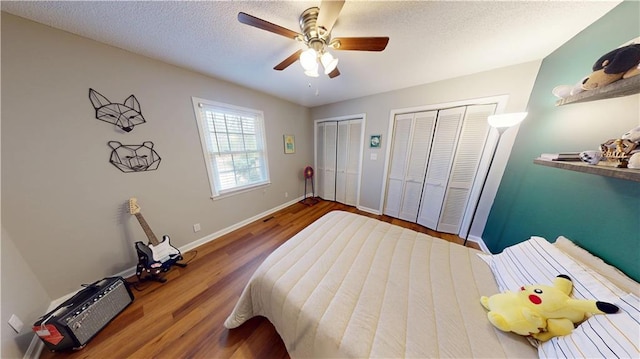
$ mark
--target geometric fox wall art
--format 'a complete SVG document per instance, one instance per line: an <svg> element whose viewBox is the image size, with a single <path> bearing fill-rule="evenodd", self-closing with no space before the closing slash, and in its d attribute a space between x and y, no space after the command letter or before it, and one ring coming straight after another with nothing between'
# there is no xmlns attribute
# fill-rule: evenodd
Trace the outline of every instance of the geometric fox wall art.
<svg viewBox="0 0 640 359"><path fill-rule="evenodd" d="M104 96L90 88L89 91L89 98L95 110L96 119L104 121L115 125L126 132L130 132L135 126L146 122L141 112L140 105L134 95L129 96L123 103L113 103Z"/></svg>

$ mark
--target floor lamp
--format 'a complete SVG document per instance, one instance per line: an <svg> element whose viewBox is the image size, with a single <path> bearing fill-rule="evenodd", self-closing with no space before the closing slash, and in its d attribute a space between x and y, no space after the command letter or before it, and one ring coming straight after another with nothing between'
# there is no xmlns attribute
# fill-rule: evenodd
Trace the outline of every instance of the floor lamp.
<svg viewBox="0 0 640 359"><path fill-rule="evenodd" d="M487 120L490 126L498 131L498 138L496 144L493 149L487 171L486 175L483 180L482 186L472 216L467 234L464 241L463 245L466 246L477 211L479 206L480 200L484 191L487 180L503 133L508 129L522 122L527 115L527 112L520 112L518 113L511 113L492 115L487 118Z"/></svg>

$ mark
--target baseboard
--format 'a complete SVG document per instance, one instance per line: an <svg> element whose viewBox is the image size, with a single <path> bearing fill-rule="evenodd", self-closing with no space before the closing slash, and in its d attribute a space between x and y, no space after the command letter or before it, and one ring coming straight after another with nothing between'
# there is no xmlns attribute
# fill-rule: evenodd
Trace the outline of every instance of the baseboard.
<svg viewBox="0 0 640 359"><path fill-rule="evenodd" d="M491 253L481 237L473 236L468 236L467 240L478 244L482 251L486 253ZM378 210L360 206L357 206L357 209L366 212L377 215L381 215L382 213Z"/></svg>
<svg viewBox="0 0 640 359"><path fill-rule="evenodd" d="M280 210L290 206L302 200L305 197L298 197L298 198L288 202L252 217L237 223L233 225L216 232L215 232L200 239L178 248L183 253L196 248L242 227L259 219L267 216Z"/></svg>
<svg viewBox="0 0 640 359"><path fill-rule="evenodd" d="M491 254L491 253L485 243L482 239L483 238L471 235L467 238L467 240L475 243L478 244L478 245L482 251L486 253Z"/></svg>
<svg viewBox="0 0 640 359"><path fill-rule="evenodd" d="M382 213L378 210L365 207L361 206L357 206L357 209L362 211L370 213L376 215L381 215Z"/></svg>
<svg viewBox="0 0 640 359"><path fill-rule="evenodd" d="M44 344L39 338L36 334L34 334L29 346L23 357L23 359L35 359L39 358L44 348Z"/></svg>

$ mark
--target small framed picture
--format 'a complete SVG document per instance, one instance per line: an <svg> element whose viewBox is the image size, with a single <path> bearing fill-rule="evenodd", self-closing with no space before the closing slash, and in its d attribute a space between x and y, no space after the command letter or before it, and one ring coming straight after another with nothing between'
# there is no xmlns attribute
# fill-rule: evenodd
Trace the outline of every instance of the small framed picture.
<svg viewBox="0 0 640 359"><path fill-rule="evenodd" d="M371 135L370 138L370 148L380 148L381 146L381 135Z"/></svg>
<svg viewBox="0 0 640 359"><path fill-rule="evenodd" d="M285 135L283 136L284 146L284 153L287 154L291 154L295 153L295 140L294 135Z"/></svg>

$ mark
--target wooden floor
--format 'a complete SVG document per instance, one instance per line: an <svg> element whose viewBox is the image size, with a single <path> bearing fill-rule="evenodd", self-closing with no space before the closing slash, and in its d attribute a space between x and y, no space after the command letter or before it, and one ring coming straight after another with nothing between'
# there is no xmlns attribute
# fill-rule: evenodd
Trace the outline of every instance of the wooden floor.
<svg viewBox="0 0 640 359"><path fill-rule="evenodd" d="M376 216L335 202L321 201L311 207L298 203L293 205L183 254L188 266L184 268L174 267L164 276L169 280L164 284L149 282L137 284L133 290L135 300L81 350L68 352L52 353L45 349L40 358L288 358L284 344L269 321L261 317L253 318L237 329L227 330L222 324L233 308L245 285L255 270L272 251L302 229L331 210L338 209L362 214L461 244L463 240L455 235L441 234L415 224L385 216ZM133 277L127 280L134 283L137 279ZM476 243L467 243L476 248Z"/></svg>

